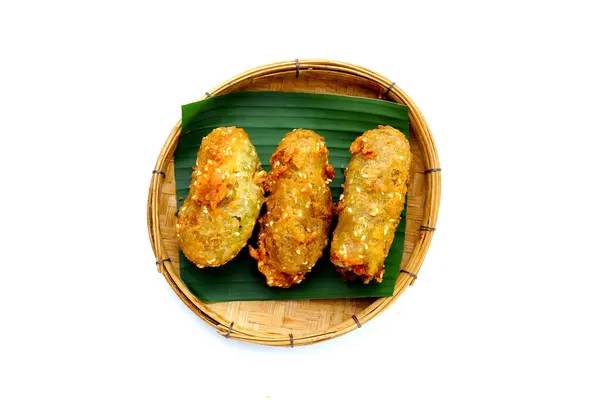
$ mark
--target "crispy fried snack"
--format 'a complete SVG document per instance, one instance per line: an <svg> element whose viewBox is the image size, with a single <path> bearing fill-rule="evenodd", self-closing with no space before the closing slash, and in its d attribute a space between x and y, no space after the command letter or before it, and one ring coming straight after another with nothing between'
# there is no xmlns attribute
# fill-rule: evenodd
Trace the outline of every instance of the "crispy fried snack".
<svg viewBox="0 0 600 400"><path fill-rule="evenodd" d="M328 152L323 138L310 130L297 129L287 134L281 142L271 158L271 170L265 183L265 190L271 193L267 199L267 212L260 220L261 229L258 240L258 249L250 248L250 255L258 261L259 271L265 275L269 286L288 288L295 283L300 283L321 256L328 241L333 209L332 197L329 184L333 178L333 167L328 164Z"/></svg>
<svg viewBox="0 0 600 400"><path fill-rule="evenodd" d="M200 268L220 266L234 258L245 245L251 235L264 200L264 193L261 187L267 172L263 171L255 149L244 130L236 127L221 127L214 130L202 140L193 174L188 196L179 211L177 219L177 235L181 249L187 258Z"/></svg>
<svg viewBox="0 0 600 400"><path fill-rule="evenodd" d="M337 206L339 217L332 241L330 259L336 265L336 269L345 280L352 280L360 277L365 284L374 279L381 283L384 272L384 261L387 256L400 220L400 215L404 207L411 157L409 142L401 132L389 126L379 126L379 128L367 131L352 143L350 150L352 157L346 171L344 191Z"/></svg>

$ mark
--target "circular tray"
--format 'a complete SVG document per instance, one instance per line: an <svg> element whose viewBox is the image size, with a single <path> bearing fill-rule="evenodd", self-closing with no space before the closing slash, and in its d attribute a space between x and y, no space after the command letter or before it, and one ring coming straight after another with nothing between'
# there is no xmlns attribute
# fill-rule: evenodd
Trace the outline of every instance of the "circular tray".
<svg viewBox="0 0 600 400"><path fill-rule="evenodd" d="M381 312L400 296L406 287L414 283L432 238L436 223L441 191L441 178L438 157L433 138L421 113L409 97L391 81L368 69L342 62L309 59L275 63L255 68L232 78L209 92L204 97L248 90L325 93L384 99L406 105L409 109L411 147L413 155L408 192L406 235L404 253L393 296L384 298L339 299L331 300L244 301L217 303L204 303L192 295L180 278L178 246L175 230L177 202L175 188L173 155L180 133L181 121L173 128L162 149L152 175L148 203L148 226L151 244L156 257L158 270L185 304L201 318L227 338L274 346L294 346L310 344L337 337L358 328Z"/></svg>

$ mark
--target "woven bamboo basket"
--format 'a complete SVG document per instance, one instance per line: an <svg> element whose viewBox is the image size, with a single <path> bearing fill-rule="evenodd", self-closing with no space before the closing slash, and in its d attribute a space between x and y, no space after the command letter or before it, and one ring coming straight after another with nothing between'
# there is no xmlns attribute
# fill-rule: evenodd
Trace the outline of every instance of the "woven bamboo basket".
<svg viewBox="0 0 600 400"><path fill-rule="evenodd" d="M360 327L391 305L408 286L414 283L431 241L435 228L440 200L441 177L437 152L432 136L422 114L409 97L391 81L368 69L347 63L315 59L306 59L269 64L252 69L232 78L205 94L202 98L234 92L251 90L325 93L384 99L409 106L410 136L413 159L408 194L406 236L401 272L397 279L393 296L382 298L319 300L256 301L204 303L192 295L180 278L178 247L175 231L177 202L175 188L173 155L180 133L181 121L173 128L160 153L152 175L148 201L148 230L158 269L183 302L195 313L225 337L265 345L290 347L310 344L338 337Z"/></svg>

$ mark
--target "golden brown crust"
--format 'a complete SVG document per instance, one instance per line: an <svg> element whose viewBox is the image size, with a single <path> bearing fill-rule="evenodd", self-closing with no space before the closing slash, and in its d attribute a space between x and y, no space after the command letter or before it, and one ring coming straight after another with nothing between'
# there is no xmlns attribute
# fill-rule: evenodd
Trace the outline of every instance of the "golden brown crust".
<svg viewBox="0 0 600 400"><path fill-rule="evenodd" d="M180 247L187 258L199 267L222 265L232 259L244 247L252 232L264 200L264 196L261 184L266 174L260 167L260 163L254 147L251 143L246 132L242 129L233 127L215 129L204 138L199 149L188 196L179 211L176 228Z"/></svg>
<svg viewBox="0 0 600 400"><path fill-rule="evenodd" d="M367 131L353 142L350 148L352 156L346 172L344 191L337 206L337 211L339 216L338 223L333 236L330 257L343 279L351 280L360 277L366 284L374 279L381 283L384 271L384 262L391 246L404 204L411 160L411 156L409 142L401 132L389 126L380 126L376 129Z"/></svg>
<svg viewBox="0 0 600 400"><path fill-rule="evenodd" d="M333 205L329 184L333 176L333 169L328 163L328 152L323 138L310 130L297 129L286 135L271 158L271 170L265 182L265 189L271 193L267 199L267 212L260 220L261 229L258 240L258 249L251 249L250 255L258 261L258 268L266 277L268 285L287 288L293 284L301 282L320 257L327 244L331 222Z"/></svg>

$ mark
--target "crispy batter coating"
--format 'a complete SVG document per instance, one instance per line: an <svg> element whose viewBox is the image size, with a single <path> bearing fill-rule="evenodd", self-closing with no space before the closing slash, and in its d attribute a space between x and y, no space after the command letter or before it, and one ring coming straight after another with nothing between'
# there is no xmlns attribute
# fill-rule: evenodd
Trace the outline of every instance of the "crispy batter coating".
<svg viewBox="0 0 600 400"><path fill-rule="evenodd" d="M379 128L367 131L353 142L350 149L352 156L346 171L344 191L337 206L339 216L338 223L333 236L330 257L343 279L350 280L360 277L365 284L374 279L381 283L384 272L384 261L388 254L404 205L411 161L410 143L401 132L389 126L379 126Z"/></svg>
<svg viewBox="0 0 600 400"><path fill-rule="evenodd" d="M324 138L309 130L296 129L285 136L271 158L271 170L265 183L265 188L270 194L267 199L267 212L260 220L261 229L258 240L258 249L250 248L250 253L258 262L259 271L265 275L268 285L289 288L292 284L301 282L321 256L328 241L333 209L332 197L329 184L333 178L333 168L328 163L328 151L325 145Z"/></svg>
<svg viewBox="0 0 600 400"><path fill-rule="evenodd" d="M215 129L203 139L198 154L188 196L179 211L177 219L177 235L181 249L188 259L200 268L220 266L234 258L245 245L251 235L264 200L264 193L261 187L267 172L263 171L255 149L244 130L236 127L221 127Z"/></svg>

